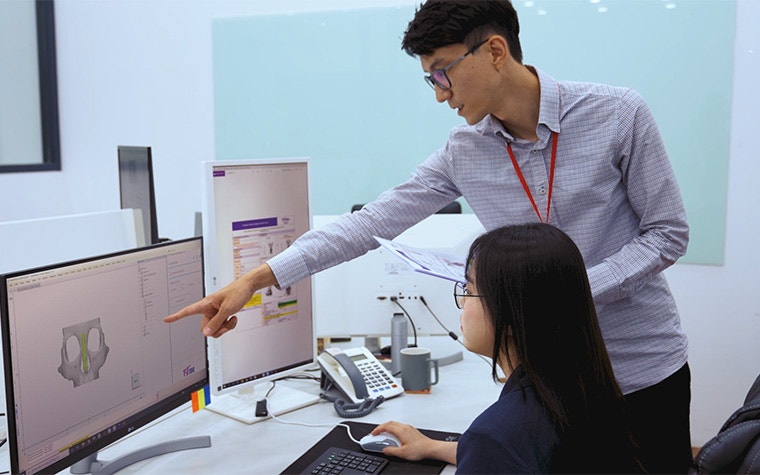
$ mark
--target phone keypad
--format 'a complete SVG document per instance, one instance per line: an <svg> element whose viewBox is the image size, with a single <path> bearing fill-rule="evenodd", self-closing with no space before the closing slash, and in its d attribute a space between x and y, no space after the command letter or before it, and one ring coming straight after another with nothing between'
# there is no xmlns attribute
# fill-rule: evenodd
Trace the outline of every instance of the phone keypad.
<svg viewBox="0 0 760 475"><path fill-rule="evenodd" d="M381 364L376 361L361 361L356 364L363 376L367 388L370 393L381 393L388 390L397 388L398 384Z"/></svg>

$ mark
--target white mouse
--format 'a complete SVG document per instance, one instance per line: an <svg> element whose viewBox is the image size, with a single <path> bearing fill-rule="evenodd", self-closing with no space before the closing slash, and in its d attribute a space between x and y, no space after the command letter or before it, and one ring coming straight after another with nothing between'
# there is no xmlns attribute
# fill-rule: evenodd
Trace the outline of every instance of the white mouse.
<svg viewBox="0 0 760 475"><path fill-rule="evenodd" d="M385 447L397 447L401 446L400 440L395 436L387 432L383 432L376 435L369 434L363 437L359 442L363 450L371 452L382 452Z"/></svg>

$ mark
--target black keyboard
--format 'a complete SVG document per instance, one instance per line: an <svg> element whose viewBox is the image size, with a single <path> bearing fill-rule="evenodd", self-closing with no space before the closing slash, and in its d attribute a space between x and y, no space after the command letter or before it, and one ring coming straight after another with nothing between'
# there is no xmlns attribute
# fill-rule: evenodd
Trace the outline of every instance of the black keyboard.
<svg viewBox="0 0 760 475"><path fill-rule="evenodd" d="M332 475L337 474L347 475L368 474L377 474L381 472L388 462L385 458L367 454L362 452L345 449L330 447L305 470L303 474L317 475L328 474Z"/></svg>

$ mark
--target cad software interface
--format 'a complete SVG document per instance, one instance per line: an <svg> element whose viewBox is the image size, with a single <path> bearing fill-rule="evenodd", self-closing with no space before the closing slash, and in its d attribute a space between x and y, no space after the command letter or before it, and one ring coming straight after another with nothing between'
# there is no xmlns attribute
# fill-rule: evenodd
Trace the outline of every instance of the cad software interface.
<svg viewBox="0 0 760 475"><path fill-rule="evenodd" d="M12 380L18 438L19 469L32 472L96 442L114 431L130 425L135 415L144 409L202 380L206 375L205 341L199 331L197 319L187 319L171 325L162 322L163 317L203 297L203 263L201 239L193 239L17 276L7 280Z"/></svg>
<svg viewBox="0 0 760 475"><path fill-rule="evenodd" d="M211 286L206 291L214 291L265 262L291 245L298 236L309 229L308 179L306 162L214 164L212 172L213 236L206 243L214 248L206 251L210 272ZM237 313L238 326L224 337L210 342L211 378L216 392L267 376L310 361L313 357L313 331L310 283L309 279L286 288L268 287L255 293L243 310Z"/></svg>

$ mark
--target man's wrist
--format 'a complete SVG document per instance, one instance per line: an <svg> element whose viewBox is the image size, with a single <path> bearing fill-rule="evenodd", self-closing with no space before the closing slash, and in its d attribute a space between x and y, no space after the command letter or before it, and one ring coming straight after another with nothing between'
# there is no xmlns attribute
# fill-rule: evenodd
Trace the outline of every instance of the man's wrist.
<svg viewBox="0 0 760 475"><path fill-rule="evenodd" d="M264 263L243 276L243 278L251 294L262 288L270 286L278 286L277 280L272 270L268 264Z"/></svg>

